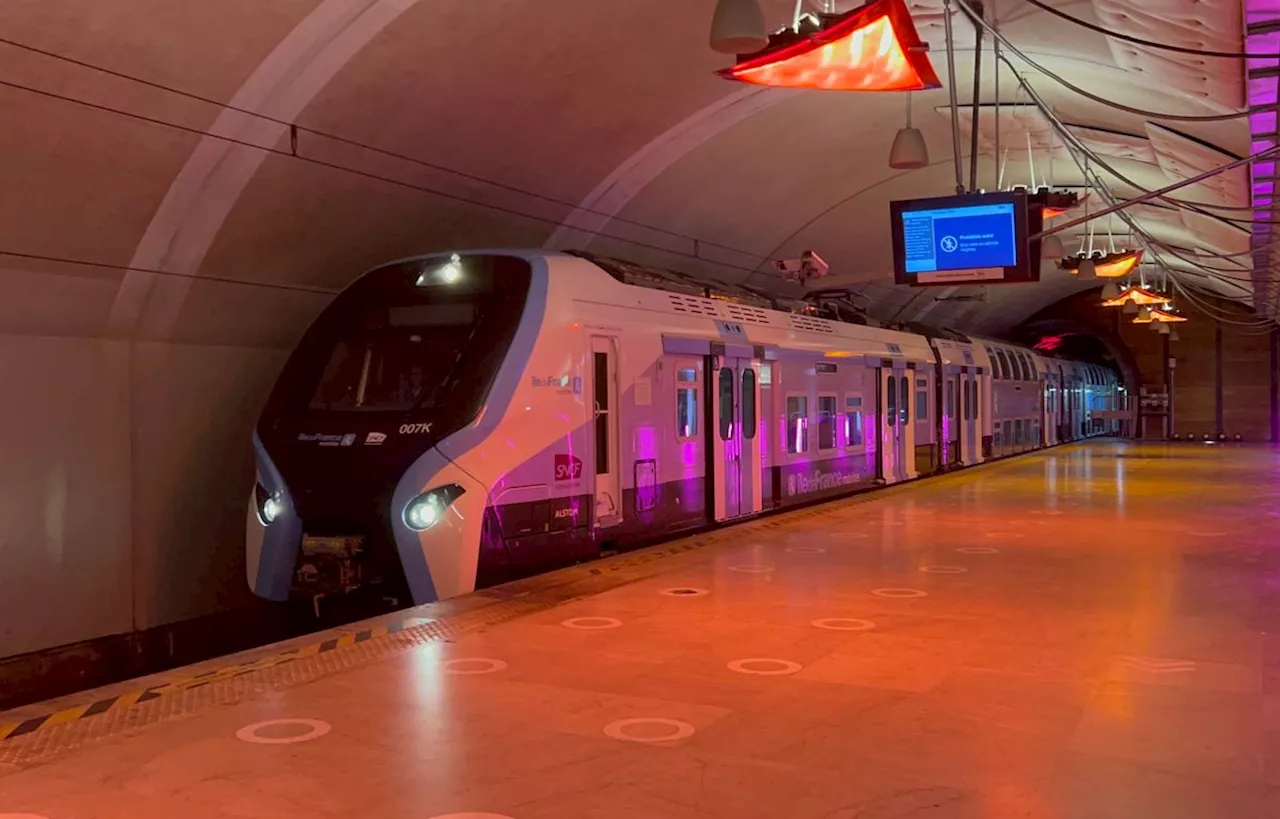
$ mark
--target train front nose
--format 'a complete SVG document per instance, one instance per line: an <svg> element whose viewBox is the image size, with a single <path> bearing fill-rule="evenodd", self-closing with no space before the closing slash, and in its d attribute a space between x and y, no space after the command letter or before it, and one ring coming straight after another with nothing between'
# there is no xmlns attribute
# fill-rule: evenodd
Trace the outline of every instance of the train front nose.
<svg viewBox="0 0 1280 819"><path fill-rule="evenodd" d="M415 602L421 604L474 591L487 493L484 486L451 462L446 461L428 477L420 477L411 469L396 489L392 503L391 525L405 578Z"/></svg>

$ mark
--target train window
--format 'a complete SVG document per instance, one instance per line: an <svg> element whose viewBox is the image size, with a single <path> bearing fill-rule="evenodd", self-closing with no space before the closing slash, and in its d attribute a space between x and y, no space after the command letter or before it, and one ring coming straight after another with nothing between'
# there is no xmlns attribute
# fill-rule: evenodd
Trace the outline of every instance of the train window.
<svg viewBox="0 0 1280 819"><path fill-rule="evenodd" d="M835 395L819 395L817 400L818 418L818 429L817 450L822 451L836 448L836 428L837 400Z"/></svg>
<svg viewBox="0 0 1280 819"><path fill-rule="evenodd" d="M1012 372L1009 361L1002 349L997 349L995 362L998 373L997 377L1002 380L1008 380L1016 377Z"/></svg>
<svg viewBox="0 0 1280 819"><path fill-rule="evenodd" d="M968 420L972 417L971 400L971 394L968 380L962 382L963 419Z"/></svg>
<svg viewBox="0 0 1280 819"><path fill-rule="evenodd" d="M1012 422L1006 419L1003 423L1003 438L1005 443L1008 444L1012 443Z"/></svg>
<svg viewBox="0 0 1280 819"><path fill-rule="evenodd" d="M846 396L845 403L846 407L845 418L845 439L847 447L856 447L864 445L863 427L862 398L858 396Z"/></svg>
<svg viewBox="0 0 1280 819"><path fill-rule="evenodd" d="M887 379L887 384L885 392L885 417L887 424L891 427L895 426L897 419L897 387L896 383L897 379L890 375Z"/></svg>
<svg viewBox="0 0 1280 819"><path fill-rule="evenodd" d="M771 386L772 378L772 366L767 363L761 363L760 368L759 383L762 387L767 386Z"/></svg>
<svg viewBox="0 0 1280 819"><path fill-rule="evenodd" d="M1023 422L1019 419L1015 419L1014 424L1014 436L1013 441L1015 445L1021 445L1023 442Z"/></svg>
<svg viewBox="0 0 1280 819"><path fill-rule="evenodd" d="M694 438L698 436L698 388L693 385L680 384L677 389L677 437L683 439ZM694 372L693 369L681 372Z"/></svg>
<svg viewBox="0 0 1280 819"><path fill-rule="evenodd" d="M742 432L745 439L750 440L755 437L757 428L757 410L756 377L754 369L748 368L743 370L741 382L741 397L742 405L741 414Z"/></svg>
<svg viewBox="0 0 1280 819"><path fill-rule="evenodd" d="M926 421L929 416L928 410L929 406L928 382L927 378L916 379L916 421Z"/></svg>
<svg viewBox="0 0 1280 819"><path fill-rule="evenodd" d="M796 454L807 452L808 448L808 429L807 396L793 396L786 397L787 439L787 453Z"/></svg>
<svg viewBox="0 0 1280 819"><path fill-rule="evenodd" d="M946 383L945 398L945 412L947 417L953 421L956 419L955 404L955 382L949 378Z"/></svg>
<svg viewBox="0 0 1280 819"><path fill-rule="evenodd" d="M733 437L734 401L734 370L729 367L722 367L718 373L719 435L721 440L727 440Z"/></svg>
<svg viewBox="0 0 1280 819"><path fill-rule="evenodd" d="M906 376L900 377L900 394L899 398L900 404L899 409L901 422L904 427L909 423L911 418L910 411L911 379Z"/></svg>

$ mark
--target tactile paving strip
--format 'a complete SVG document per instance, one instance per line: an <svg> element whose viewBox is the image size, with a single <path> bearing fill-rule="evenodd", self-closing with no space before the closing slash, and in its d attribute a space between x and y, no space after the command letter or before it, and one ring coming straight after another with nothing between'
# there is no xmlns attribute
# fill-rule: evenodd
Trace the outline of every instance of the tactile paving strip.
<svg viewBox="0 0 1280 819"><path fill-rule="evenodd" d="M323 640L126 693L115 695L17 722L0 723L0 765L23 766L37 764L90 743L156 724L287 688L389 657L420 644L453 638L656 576L697 557L704 547L725 543L739 543L753 532L772 530L819 518L834 517L854 506L921 485L914 482L771 516L617 556L480 591L467 598L405 610L383 623L327 635ZM971 469L929 480L934 489L973 473ZM1011 463L1007 460L985 464L980 468ZM442 614L436 608L455 608L457 612Z"/></svg>

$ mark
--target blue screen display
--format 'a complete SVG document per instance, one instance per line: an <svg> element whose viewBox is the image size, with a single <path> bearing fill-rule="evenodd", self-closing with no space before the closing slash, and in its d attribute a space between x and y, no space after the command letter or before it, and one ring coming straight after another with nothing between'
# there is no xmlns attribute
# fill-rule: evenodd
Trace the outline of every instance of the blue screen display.
<svg viewBox="0 0 1280 819"><path fill-rule="evenodd" d="M1010 203L995 204L902 212L906 273L915 273L1015 266L1018 261L1014 205Z"/></svg>

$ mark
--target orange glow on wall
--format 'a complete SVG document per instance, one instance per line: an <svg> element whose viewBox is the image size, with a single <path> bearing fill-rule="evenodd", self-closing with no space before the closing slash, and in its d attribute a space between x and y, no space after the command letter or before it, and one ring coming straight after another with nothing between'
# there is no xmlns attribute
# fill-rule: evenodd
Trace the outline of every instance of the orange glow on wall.
<svg viewBox="0 0 1280 819"><path fill-rule="evenodd" d="M745 55L735 66L717 72L720 76L753 84L774 87L853 91L905 91L941 87L926 52L928 47L920 40L903 0L875 0L865 6L842 15L822 16L823 28L807 36L786 30L771 38L771 45L753 55Z"/></svg>
<svg viewBox="0 0 1280 819"><path fill-rule="evenodd" d="M1102 307L1122 307L1126 301L1130 300L1139 305L1149 305L1166 303L1168 298L1136 286L1129 286L1116 298L1102 301Z"/></svg>

